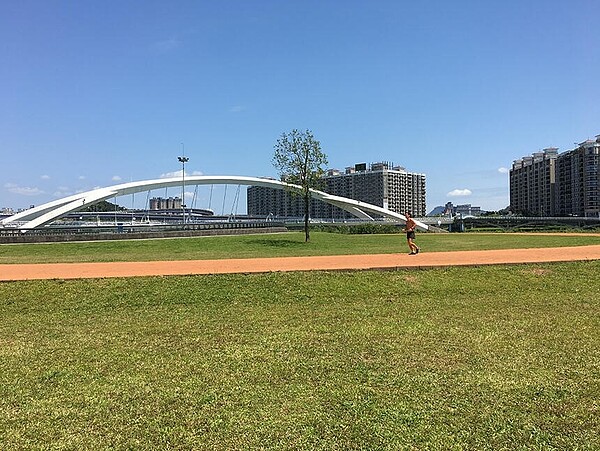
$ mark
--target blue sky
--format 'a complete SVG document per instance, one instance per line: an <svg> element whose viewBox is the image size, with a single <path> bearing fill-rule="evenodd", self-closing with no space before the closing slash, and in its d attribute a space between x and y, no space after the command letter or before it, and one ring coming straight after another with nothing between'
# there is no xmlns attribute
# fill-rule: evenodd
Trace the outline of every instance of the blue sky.
<svg viewBox="0 0 600 451"><path fill-rule="evenodd" d="M552 145L563 151L600 133L600 34L597 27L600 5L596 0L542 1L356 1L352 0L90 1L0 1L0 207L22 208L76 192L126 181L152 179L181 169L177 160L183 149L190 160L186 174L278 176L271 162L274 143L281 134L294 128L312 130L329 159L329 167L341 169L358 162L390 161L427 176L427 210L450 201L495 210L508 206L508 173L512 160Z"/></svg>

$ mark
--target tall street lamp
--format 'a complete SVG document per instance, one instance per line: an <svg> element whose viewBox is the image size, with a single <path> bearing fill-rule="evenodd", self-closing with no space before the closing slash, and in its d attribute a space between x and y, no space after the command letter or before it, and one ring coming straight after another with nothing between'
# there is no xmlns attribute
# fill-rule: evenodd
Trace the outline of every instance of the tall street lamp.
<svg viewBox="0 0 600 451"><path fill-rule="evenodd" d="M181 199L182 213L183 223L185 227L185 209L186 207L184 198L185 194L185 163L189 161L189 158L185 156L185 152L183 148L183 156L178 156L178 161L182 163L182 194ZM182 146L183 147L183 143Z"/></svg>

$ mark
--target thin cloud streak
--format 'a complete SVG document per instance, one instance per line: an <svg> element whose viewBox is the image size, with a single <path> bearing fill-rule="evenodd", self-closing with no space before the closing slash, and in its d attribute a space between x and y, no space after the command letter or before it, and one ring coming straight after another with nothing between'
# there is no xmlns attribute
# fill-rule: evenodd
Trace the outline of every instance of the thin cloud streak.
<svg viewBox="0 0 600 451"><path fill-rule="evenodd" d="M4 186L9 192L14 194L26 196L37 196L45 193L44 191L36 187L22 187L12 183L6 183Z"/></svg>
<svg viewBox="0 0 600 451"><path fill-rule="evenodd" d="M472 191L468 189L455 189L446 194L448 195L446 196L453 197L466 197L472 195Z"/></svg>

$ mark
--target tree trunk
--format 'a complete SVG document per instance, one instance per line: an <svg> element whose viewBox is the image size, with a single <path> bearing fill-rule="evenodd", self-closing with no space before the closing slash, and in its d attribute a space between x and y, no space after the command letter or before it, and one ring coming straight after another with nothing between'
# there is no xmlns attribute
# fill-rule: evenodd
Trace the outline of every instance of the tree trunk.
<svg viewBox="0 0 600 451"><path fill-rule="evenodd" d="M309 216L310 196L310 192L306 192L304 196L305 203L304 214L304 220L305 238L305 242L308 242L310 238L309 233Z"/></svg>

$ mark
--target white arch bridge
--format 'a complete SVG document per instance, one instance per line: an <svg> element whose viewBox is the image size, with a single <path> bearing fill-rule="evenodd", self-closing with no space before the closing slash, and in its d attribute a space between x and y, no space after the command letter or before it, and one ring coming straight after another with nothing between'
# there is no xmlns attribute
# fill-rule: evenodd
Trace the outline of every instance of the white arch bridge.
<svg viewBox="0 0 600 451"><path fill-rule="evenodd" d="M20 223L19 228L24 231L42 227L67 214L78 211L105 200L115 197L143 192L161 188L182 187L182 178L165 178L125 183L92 190L52 201L18 213L0 221L1 226L13 226ZM333 195L320 191L311 189L312 197L345 210L358 218L366 220L374 220L371 215L379 215L386 218L402 222L406 222L406 216L378 206L347 198ZM185 178L185 185L233 185L262 186L299 192L302 187L276 180L256 177L236 176L190 176ZM418 230L429 230L429 226L416 220Z"/></svg>

